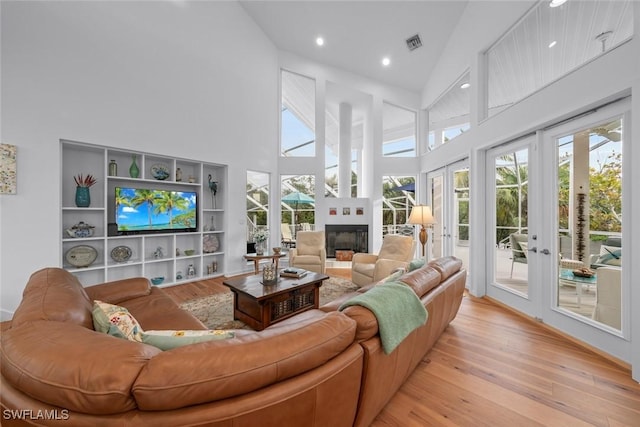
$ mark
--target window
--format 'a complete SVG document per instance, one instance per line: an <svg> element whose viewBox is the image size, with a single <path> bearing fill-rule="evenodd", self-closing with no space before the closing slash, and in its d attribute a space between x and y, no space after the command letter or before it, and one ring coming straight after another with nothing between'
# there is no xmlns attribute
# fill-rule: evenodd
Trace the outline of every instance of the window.
<svg viewBox="0 0 640 427"><path fill-rule="evenodd" d="M281 155L285 157L315 157L315 80L283 70L281 76L282 93L281 98Z"/></svg>
<svg viewBox="0 0 640 427"><path fill-rule="evenodd" d="M407 224L411 209L416 203L415 198L415 176L384 176L382 183L383 204L382 206L383 212L382 216L383 226L383 234L400 234L413 235L414 227Z"/></svg>
<svg viewBox="0 0 640 427"><path fill-rule="evenodd" d="M384 102L383 109L383 145L382 152L383 156L394 157L416 157L416 113Z"/></svg>
<svg viewBox="0 0 640 427"><path fill-rule="evenodd" d="M281 220L283 224L289 224L294 230L305 229L313 229L313 224L315 224L315 202L314 198L315 190L315 179L313 175L283 175L281 178Z"/></svg>
<svg viewBox="0 0 640 427"><path fill-rule="evenodd" d="M258 229L268 227L269 201L269 174L260 172L251 171L247 171L246 196L247 232L247 242L253 242L253 238L254 232ZM254 252L252 249L247 252Z"/></svg>
<svg viewBox="0 0 640 427"><path fill-rule="evenodd" d="M439 145L449 142L470 128L470 97L469 84L470 74L467 72L457 80L446 93L439 98L428 111L429 121L429 137L428 148L432 149Z"/></svg>

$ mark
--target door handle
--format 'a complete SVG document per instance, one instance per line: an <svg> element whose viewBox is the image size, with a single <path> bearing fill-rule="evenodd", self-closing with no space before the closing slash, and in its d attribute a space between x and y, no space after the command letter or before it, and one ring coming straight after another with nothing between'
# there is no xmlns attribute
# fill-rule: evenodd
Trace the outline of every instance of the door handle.
<svg viewBox="0 0 640 427"><path fill-rule="evenodd" d="M546 255L548 255L552 253L547 249L546 248L542 250L539 252Z"/></svg>
<svg viewBox="0 0 640 427"><path fill-rule="evenodd" d="M534 247L527 250L535 253L537 253L537 247Z"/></svg>

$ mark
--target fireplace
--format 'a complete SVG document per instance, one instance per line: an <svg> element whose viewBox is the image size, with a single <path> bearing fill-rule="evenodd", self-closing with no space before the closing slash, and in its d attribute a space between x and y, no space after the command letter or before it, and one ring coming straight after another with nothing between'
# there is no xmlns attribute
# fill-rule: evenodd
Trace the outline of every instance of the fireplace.
<svg viewBox="0 0 640 427"><path fill-rule="evenodd" d="M355 253L368 253L368 225L351 225L325 225L326 250L328 258L335 258L337 250L353 251Z"/></svg>

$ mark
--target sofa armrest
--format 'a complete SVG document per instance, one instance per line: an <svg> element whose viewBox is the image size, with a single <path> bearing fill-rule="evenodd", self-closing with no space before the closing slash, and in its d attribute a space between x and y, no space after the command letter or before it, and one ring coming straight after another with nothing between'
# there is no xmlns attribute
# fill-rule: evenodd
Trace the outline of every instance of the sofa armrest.
<svg viewBox="0 0 640 427"><path fill-rule="evenodd" d="M376 254L360 253L355 253L352 258L352 262L353 264L358 263L373 264L378 260L378 256Z"/></svg>
<svg viewBox="0 0 640 427"><path fill-rule="evenodd" d="M397 269L406 267L408 263L404 261L393 260L389 259L379 259L375 264L373 280L375 283L389 276L393 271Z"/></svg>
<svg viewBox="0 0 640 427"><path fill-rule="evenodd" d="M86 287L85 290L91 300L98 300L112 304L116 304L131 299L149 295L151 291L151 286L149 280L143 277L132 278L108 282L102 284Z"/></svg>

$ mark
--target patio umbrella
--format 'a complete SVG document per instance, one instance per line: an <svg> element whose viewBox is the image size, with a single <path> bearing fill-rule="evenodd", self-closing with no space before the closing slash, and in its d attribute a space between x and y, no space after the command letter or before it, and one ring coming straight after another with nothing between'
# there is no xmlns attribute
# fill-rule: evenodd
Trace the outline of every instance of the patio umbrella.
<svg viewBox="0 0 640 427"><path fill-rule="evenodd" d="M314 203L314 199L306 194L296 191L284 196L281 200L283 202L293 206L297 218L297 212L299 204L310 204Z"/></svg>
<svg viewBox="0 0 640 427"><path fill-rule="evenodd" d="M404 185L392 188L391 190L394 191L402 191L415 192L415 183L409 183Z"/></svg>

